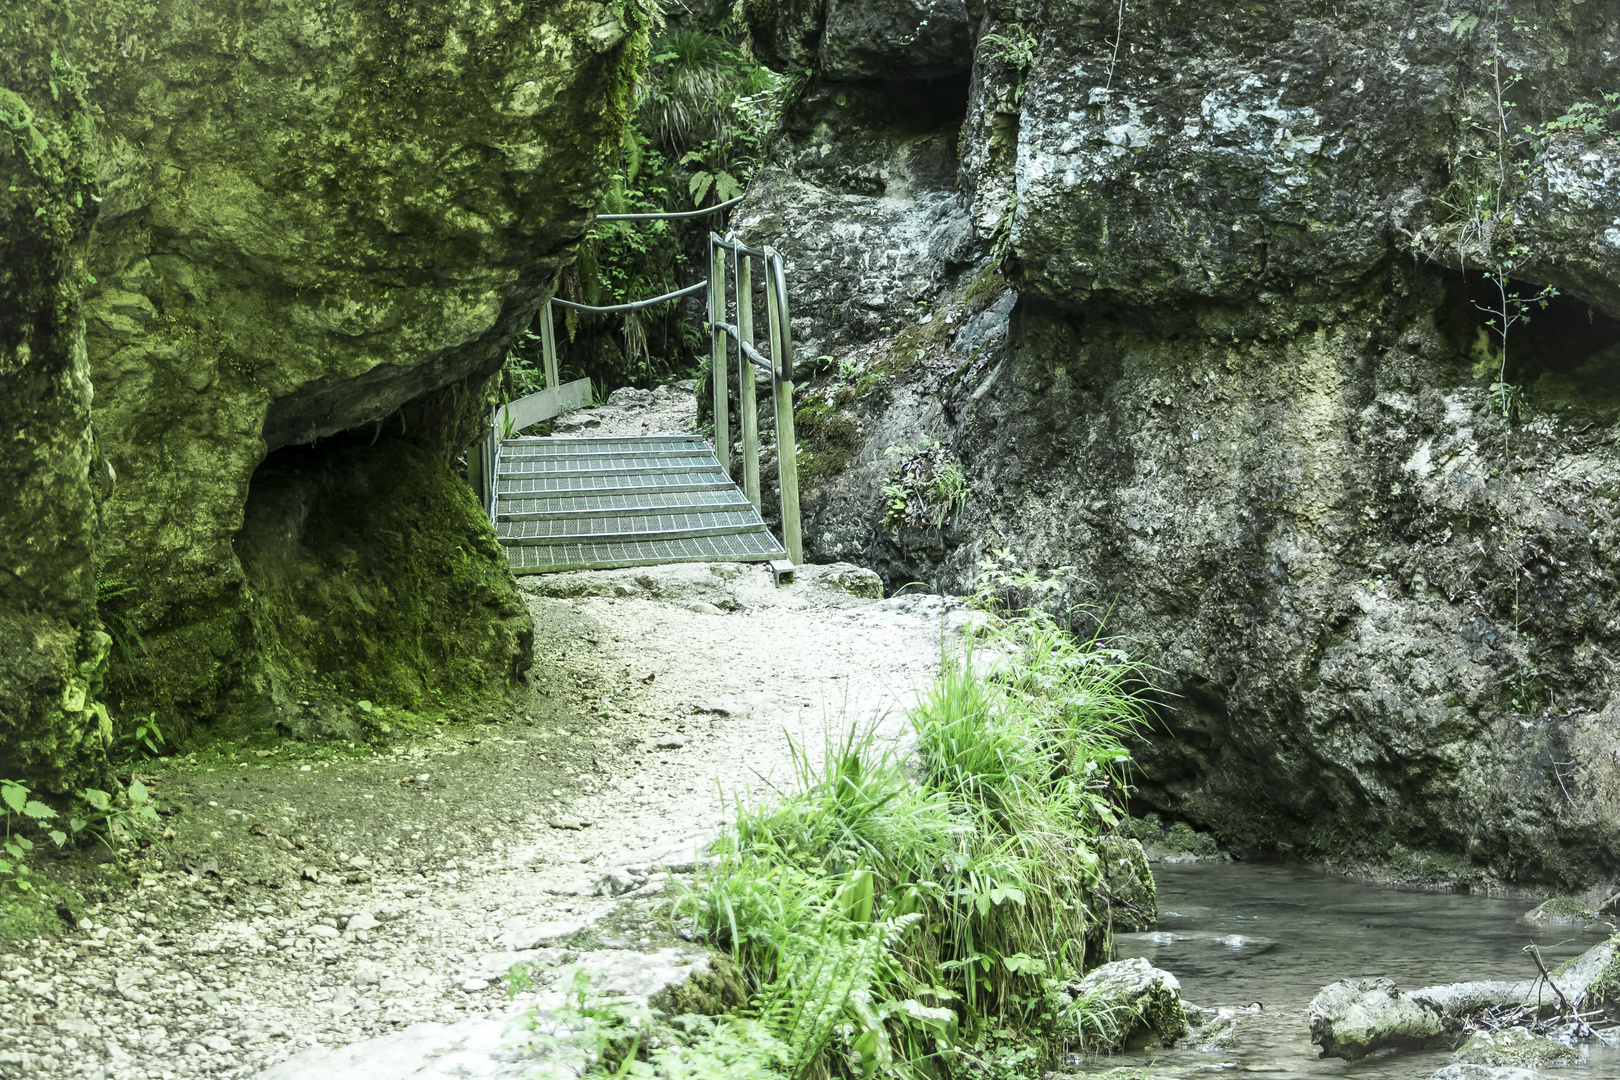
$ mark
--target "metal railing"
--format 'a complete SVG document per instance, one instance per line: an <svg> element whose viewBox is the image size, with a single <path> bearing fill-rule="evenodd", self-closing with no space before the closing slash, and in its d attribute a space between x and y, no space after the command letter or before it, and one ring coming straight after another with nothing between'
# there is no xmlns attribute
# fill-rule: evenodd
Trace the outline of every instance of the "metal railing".
<svg viewBox="0 0 1620 1080"><path fill-rule="evenodd" d="M489 433L482 442L480 473L486 507L493 523L497 512L500 442L516 431L590 402L589 379L559 385L553 307L600 315L628 313L707 291L716 455L728 477L736 481L732 465L729 406L730 342L735 342L741 425L743 492L756 511L761 508L757 393L752 368L768 373L772 380L784 546L795 565L803 560L793 407L793 354L783 258L772 247L749 248L733 235L725 237L711 231L708 240L708 280L646 300L608 306L589 306L552 297L541 310L541 338L546 389L493 409ZM753 315L753 261L762 262L767 310L768 357L756 346ZM741 203L741 197L703 210L670 213L598 215L597 221L639 221L697 219L723 212ZM736 322L728 321L726 252L731 256Z"/></svg>

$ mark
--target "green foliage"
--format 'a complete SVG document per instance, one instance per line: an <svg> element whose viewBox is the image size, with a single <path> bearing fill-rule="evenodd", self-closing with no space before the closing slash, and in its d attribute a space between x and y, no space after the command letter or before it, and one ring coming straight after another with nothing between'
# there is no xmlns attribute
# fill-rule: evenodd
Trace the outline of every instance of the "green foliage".
<svg viewBox="0 0 1620 1080"><path fill-rule="evenodd" d="M33 842L19 830L24 824L51 820L57 816L55 810L43 803L30 798L30 789L19 782L0 779L0 810L4 815L5 840L0 847L6 858L0 858L0 883L9 880L19 891L28 892L34 887L28 879L29 869L27 860L34 847Z"/></svg>
<svg viewBox="0 0 1620 1080"><path fill-rule="evenodd" d="M1543 138L1560 133L1576 133L1591 138L1614 136L1620 124L1620 93L1605 93L1600 102L1577 102L1562 115L1536 129L1526 127L1526 131Z"/></svg>
<svg viewBox="0 0 1620 1080"><path fill-rule="evenodd" d="M1037 42L1033 33L1022 24L1017 24L1011 37L992 33L984 35L980 40L980 46L988 56L1002 63L1014 72L1016 79L1010 101L1015 107L1020 103L1025 85L1025 78L1035 60Z"/></svg>
<svg viewBox="0 0 1620 1080"><path fill-rule="evenodd" d="M885 501L883 519L884 527L895 529L908 525L941 527L947 519L960 515L965 506L969 491L966 474L952 452L934 438L920 448L905 446L885 448L885 456L899 459L883 491Z"/></svg>
<svg viewBox="0 0 1620 1080"><path fill-rule="evenodd" d="M149 790L138 780L133 781L122 799L94 788L78 792L79 806L67 817L66 829L51 826L61 821L56 809L32 797L31 788L15 780L0 779L0 813L4 820L4 841L0 845L0 886L8 882L24 894L36 888L30 877L29 861L37 843L27 833L50 840L57 848L93 837L101 840L110 850L148 834L159 821Z"/></svg>
<svg viewBox="0 0 1620 1080"><path fill-rule="evenodd" d="M900 756L870 730L853 730L815 759L794 745L795 777L789 793L772 804L740 804L719 865L682 904L698 938L730 949L754 994L753 1015L792 1048L784 1069L789 1077L859 1076L1038 1075L1065 1043L1082 1043L1111 1019L1065 993L1065 979L1106 958L1102 932L1087 904L1102 869L1090 838L1116 827L1129 757L1119 740L1143 719L1142 705L1127 685L1133 669L1122 653L1100 641L1077 641L1043 616L996 623L991 648L950 657L940 678L910 714L922 775L910 777Z"/></svg>
<svg viewBox="0 0 1620 1080"><path fill-rule="evenodd" d="M123 750L127 760L138 761L161 757L165 752L165 740L152 712L143 717L138 717L133 721L134 725L133 730L126 732L117 739L117 746Z"/></svg>
<svg viewBox="0 0 1620 1080"><path fill-rule="evenodd" d="M97 592L97 613L113 642L115 651L125 664L133 663L136 650L146 654L145 644L136 627L124 612L117 601L129 602L136 592L134 586L116 577L103 577L98 573L96 584Z"/></svg>
<svg viewBox="0 0 1620 1080"><path fill-rule="evenodd" d="M145 785L135 778L121 798L93 788L82 790L78 795L84 804L84 817L72 816L69 821L72 839L93 838L98 840L110 851L114 852L149 835L159 822L156 805Z"/></svg>
<svg viewBox="0 0 1620 1080"><path fill-rule="evenodd" d="M743 47L726 35L699 30L675 30L651 41L648 68L638 84L634 122L626 129L618 163L599 213L637 214L685 211L728 201L742 193L762 158L764 144L774 125L776 76L752 60ZM614 306L674 291L703 271L691 258L716 220L703 218L686 221L595 222L580 246L576 263L562 271L557 295L589 306ZM586 376L608 389L630 384L646 386L690 373L704 337L690 318L683 318L678 301L623 315L595 316L567 310L559 330L559 360L563 381ZM544 387L542 348L537 327L523 334L507 361L503 392L515 398Z"/></svg>

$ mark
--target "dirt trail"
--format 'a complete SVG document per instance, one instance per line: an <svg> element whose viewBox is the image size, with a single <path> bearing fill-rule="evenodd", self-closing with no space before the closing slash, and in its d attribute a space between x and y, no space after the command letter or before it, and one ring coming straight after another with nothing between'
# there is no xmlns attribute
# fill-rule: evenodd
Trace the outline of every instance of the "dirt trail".
<svg viewBox="0 0 1620 1080"><path fill-rule="evenodd" d="M580 938L571 931L617 906L600 892L645 895L665 887L654 874L723 825L732 797L789 782L788 735L819 751L824 735L865 719L902 731L901 709L938 669L942 641L970 618L960 607L926 595L876 601L876 576L852 567L802 568L798 582L778 589L763 566L693 565L522 578L537 629L535 674L506 714L461 722L384 749L284 746L216 761L172 761L150 773L176 837L139 857L137 887L92 908L81 925L0 957L0 1078L248 1077L309 1048L343 1046L422 1023L502 1014L515 1009L500 981L517 948L560 944L563 930L576 947L650 951L677 944L620 910ZM568 959L554 947L542 959Z"/></svg>

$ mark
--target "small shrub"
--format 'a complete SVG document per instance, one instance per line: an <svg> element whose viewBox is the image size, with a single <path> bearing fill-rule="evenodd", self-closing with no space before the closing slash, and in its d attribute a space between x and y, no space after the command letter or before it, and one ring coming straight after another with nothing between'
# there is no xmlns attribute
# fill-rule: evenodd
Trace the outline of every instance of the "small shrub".
<svg viewBox="0 0 1620 1080"><path fill-rule="evenodd" d="M969 492L966 474L952 452L934 438L920 448L905 446L886 448L885 454L898 460L884 489L883 525L892 530L908 525L941 527L947 519L959 516L965 507Z"/></svg>

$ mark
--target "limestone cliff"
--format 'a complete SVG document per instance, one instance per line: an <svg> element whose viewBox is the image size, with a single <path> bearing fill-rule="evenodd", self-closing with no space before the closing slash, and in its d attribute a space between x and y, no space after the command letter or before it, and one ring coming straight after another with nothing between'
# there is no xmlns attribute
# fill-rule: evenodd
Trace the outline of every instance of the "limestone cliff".
<svg viewBox="0 0 1620 1080"><path fill-rule="evenodd" d="M354 698L437 707L489 698L530 662L530 622L470 490L455 482L454 461L489 406L486 386L587 226L615 157L645 54L649 7L568 0L420 5L354 0L322 5L266 0L237 4L83 0L48 44L18 39L27 55L72 66L86 175L99 176L99 213L37 246L55 262L27 270L64 295L64 329L77 328L82 289L84 335L46 340L64 411L94 395L94 430L113 482L101 512L100 575L120 583L115 613L130 650L116 658L107 694L122 712L154 710L172 736L200 721L282 725L294 731L349 730ZM94 586L87 525L31 522L35 542L57 547L73 587L61 591L64 628L81 623ZM54 448L84 459L92 445L77 413ZM23 95L43 93L44 67L5 79ZM90 502L78 497L51 512L88 523ZM45 316L28 309L19 322L40 334ZM88 462L79 462L77 486L87 491Z"/></svg>
<svg viewBox="0 0 1620 1080"><path fill-rule="evenodd" d="M92 473L97 454L90 426L90 390L82 307L85 249L97 199L91 148L91 131L81 77L56 49L70 19L65 4L46 2L0 15L0 429L5 435L0 458L0 775L32 783L94 774L105 762L104 716L95 710L92 694L104 672L108 640L97 628L93 566L97 513Z"/></svg>
<svg viewBox="0 0 1620 1080"><path fill-rule="evenodd" d="M1240 850L1280 851L1418 877L1585 881L1619 872L1620 606L1615 570L1620 530L1620 148L1604 129L1506 140L1513 163L1493 238L1471 249L1458 240L1482 191L1492 199L1497 128L1540 127L1614 88L1620 17L1606 4L1504 4L1470 16L1433 3L1151 3L1108 3L972 5L971 81L925 83L934 111L873 124L872 108L918 86L907 60L892 80L811 78L788 128L779 170L758 186L747 221L792 254L804 355L829 354L839 367L805 392L800 429L811 431L806 542L816 554L878 564L889 579L965 590L985 552L1009 546L1028 567L1076 567L1075 600L1094 605L1160 674L1164 725L1142 747L1144 801L1215 830ZM883 521L897 448L936 439L970 481L965 510L937 524L890 529ZM1562 292L1510 330L1507 378L1482 307L1494 301L1483 256L1508 257L1517 293ZM1505 425L1499 381L1525 388ZM928 145L950 149L946 165L914 166ZM1495 73L1508 71L1506 109L1494 94Z"/></svg>

